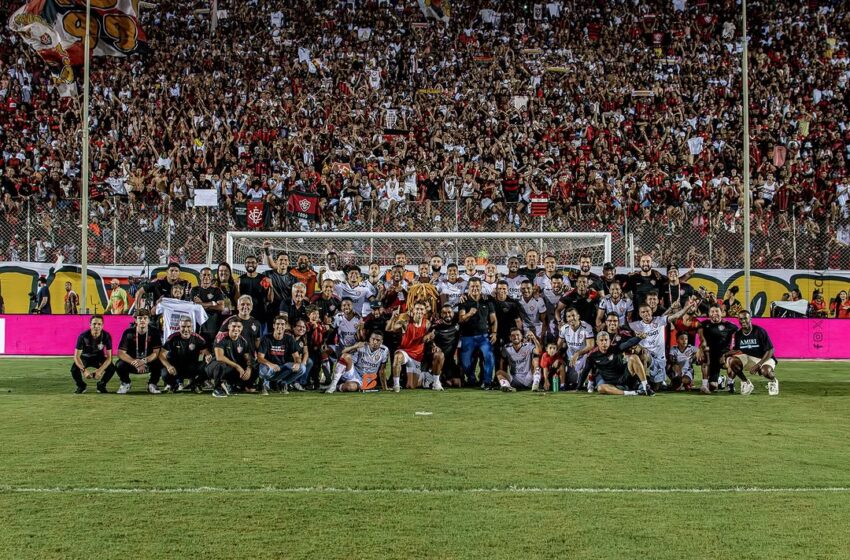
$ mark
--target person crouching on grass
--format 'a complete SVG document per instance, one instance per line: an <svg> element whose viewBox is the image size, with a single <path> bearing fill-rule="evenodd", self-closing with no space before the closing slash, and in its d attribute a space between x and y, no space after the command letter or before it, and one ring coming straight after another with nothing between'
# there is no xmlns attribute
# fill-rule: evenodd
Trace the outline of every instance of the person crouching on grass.
<svg viewBox="0 0 850 560"><path fill-rule="evenodd" d="M159 330L149 327L150 313L147 309L139 309L136 314L135 325L125 330L120 341L118 353L119 360L116 369L117 374L121 382L116 394L125 394L129 392L131 387L130 374L149 374L147 389L150 394L157 394L161 392L157 387L161 373L161 364L158 358L161 345L162 336ZM102 382L104 386L109 379L105 376Z"/></svg>
<svg viewBox="0 0 850 560"><path fill-rule="evenodd" d="M164 392L174 391L176 392L192 390L197 393L201 393L201 387L206 379L204 368L210 357L206 341L201 335L193 332L193 321L188 317L182 317L179 321L179 331L171 335L165 342L159 354L159 359L165 372L164 377L165 386Z"/></svg>
<svg viewBox="0 0 850 560"><path fill-rule="evenodd" d="M251 382L252 374L252 362L253 358L246 339L242 336L243 326L241 321L230 321L227 326L227 334L216 341L214 345L214 358L207 366L207 373L214 381L213 397L220 398L231 395L234 386L247 384Z"/></svg>
<svg viewBox="0 0 850 560"><path fill-rule="evenodd" d="M766 330L760 326L752 324L752 314L745 310L738 313L740 327L735 334L731 353L727 358L727 367L731 384L734 377L739 377L741 381L741 395L750 395L754 389L754 385L747 377L746 373L763 376L768 380L767 384L768 394L773 397L779 394L779 383L775 376L776 361L774 357L774 347Z"/></svg>
<svg viewBox="0 0 850 560"><path fill-rule="evenodd" d="M263 337L258 351L259 375L262 380L262 395L268 395L270 390L277 389L284 393L288 393L287 385L296 382L304 384L312 368L313 363L309 357L309 348L305 337L306 327L305 321L301 319L296 320L291 334L287 333L288 321L287 316L279 315L273 320L273 332Z"/></svg>
<svg viewBox="0 0 850 560"><path fill-rule="evenodd" d="M76 384L75 394L82 394L86 392L87 386L83 379L94 379L99 381L96 386L99 393L107 393L106 382L115 374L115 368L112 362L112 338L110 334L103 330L104 320L101 315L93 315L90 320L90 325L89 329L80 334L77 340L71 371L71 375Z"/></svg>
<svg viewBox="0 0 850 560"><path fill-rule="evenodd" d="M334 374L326 393L331 394L337 391L346 392L357 392L362 390L365 375L376 379L382 376L390 352L383 344L383 331L375 330L369 336L368 343L362 341L345 348L334 369Z"/></svg>
<svg viewBox="0 0 850 560"><path fill-rule="evenodd" d="M510 343L502 348L502 366L496 373L502 392L514 392L518 389L526 390L530 389L535 392L539 390L541 375L539 364L541 349L539 341L533 332L529 331L523 342L523 334L520 328L513 328L510 334Z"/></svg>
<svg viewBox="0 0 850 560"><path fill-rule="evenodd" d="M588 377L593 374L595 384L599 393L603 395L611 395L634 396L638 395L653 396L655 393L648 383L646 369L642 361L631 349L640 344L641 338L633 337L616 346L611 344L611 338L607 331L601 331L596 338L596 349L587 357L579 382L580 388ZM593 384L589 384L589 393Z"/></svg>

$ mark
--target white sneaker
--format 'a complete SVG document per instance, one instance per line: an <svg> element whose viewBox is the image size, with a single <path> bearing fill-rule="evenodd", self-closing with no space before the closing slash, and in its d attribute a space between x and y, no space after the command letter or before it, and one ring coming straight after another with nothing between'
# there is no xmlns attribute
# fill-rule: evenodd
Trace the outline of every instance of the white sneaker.
<svg viewBox="0 0 850 560"><path fill-rule="evenodd" d="M178 391L185 391L189 390L192 386L192 380L186 379L188 380L184 380L178 389Z"/></svg>
<svg viewBox="0 0 850 560"><path fill-rule="evenodd" d="M443 391L444 389L438 376L435 376L434 379L431 389L435 391Z"/></svg>
<svg viewBox="0 0 850 560"><path fill-rule="evenodd" d="M268 381L263 381L262 385L261 394L268 397L269 393L270 385Z"/></svg>
<svg viewBox="0 0 850 560"><path fill-rule="evenodd" d="M396 393L400 393L401 388L400 385L394 385L393 387L393 391Z"/></svg>
<svg viewBox="0 0 850 560"><path fill-rule="evenodd" d="M531 390L533 392L538 392L539 390L539 381L535 381L537 382L533 382Z"/></svg>
<svg viewBox="0 0 850 560"><path fill-rule="evenodd" d="M121 383L117 391L116 390L116 394L126 394L130 391L131 387L131 383Z"/></svg>
<svg viewBox="0 0 850 560"><path fill-rule="evenodd" d="M326 394L332 394L336 392L337 388L337 384L335 383L331 383L327 388L325 391Z"/></svg>
<svg viewBox="0 0 850 560"><path fill-rule="evenodd" d="M778 380L774 379L767 382L768 395L772 396L777 396L779 393L779 385Z"/></svg>
<svg viewBox="0 0 850 560"><path fill-rule="evenodd" d="M748 381L741 384L740 393L743 395L750 395L754 390L754 386L752 382Z"/></svg>
<svg viewBox="0 0 850 560"><path fill-rule="evenodd" d="M148 392L151 394L161 394L161 392L157 386L155 384L149 383L148 386Z"/></svg>
<svg viewBox="0 0 850 560"><path fill-rule="evenodd" d="M172 391L172 387L170 385L166 384L161 391L163 393L168 393Z"/></svg>
<svg viewBox="0 0 850 560"><path fill-rule="evenodd" d="M589 393L593 393L595 390L595 384L591 382L590 381L587 385L587 392Z"/></svg>

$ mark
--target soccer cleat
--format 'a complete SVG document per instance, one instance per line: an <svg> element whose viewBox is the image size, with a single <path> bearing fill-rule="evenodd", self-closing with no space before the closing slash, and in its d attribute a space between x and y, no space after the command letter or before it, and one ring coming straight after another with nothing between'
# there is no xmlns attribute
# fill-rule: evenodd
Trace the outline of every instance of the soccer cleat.
<svg viewBox="0 0 850 560"><path fill-rule="evenodd" d="M539 390L539 381L536 381L532 383L532 386L531 391L534 392L538 392Z"/></svg>
<svg viewBox="0 0 850 560"><path fill-rule="evenodd" d="M515 388L509 385L504 385L502 386L501 387L501 391L507 393L516 392Z"/></svg>
<svg viewBox="0 0 850 560"><path fill-rule="evenodd" d="M754 386L752 382L750 381L746 381L741 384L740 394L745 395L750 395L754 390Z"/></svg>
<svg viewBox="0 0 850 560"><path fill-rule="evenodd" d="M656 392L648 385L644 387L642 386L637 389L637 394L641 396L648 396L650 397L655 396Z"/></svg>
<svg viewBox="0 0 850 560"><path fill-rule="evenodd" d="M778 380L774 379L767 382L768 395L772 396L777 396L779 393L779 385Z"/></svg>
<svg viewBox="0 0 850 560"><path fill-rule="evenodd" d="M83 385L77 386L77 387L74 392L74 394L83 394L87 392L87 385Z"/></svg>
<svg viewBox="0 0 850 560"><path fill-rule="evenodd" d="M115 392L118 394L126 394L130 391L131 387L131 383L121 383L119 386L118 390Z"/></svg>
<svg viewBox="0 0 850 560"><path fill-rule="evenodd" d="M394 385L393 388L393 392L398 393L400 393L401 389L400 385Z"/></svg>
<svg viewBox="0 0 850 560"><path fill-rule="evenodd" d="M704 385L702 386L701 386L699 391L700 391L701 394L709 395L713 393L712 392L710 388L708 386Z"/></svg>
<svg viewBox="0 0 850 560"><path fill-rule="evenodd" d="M100 383L99 382L96 386L97 393L106 394L108 393L106 386Z"/></svg>
<svg viewBox="0 0 850 560"><path fill-rule="evenodd" d="M726 388L729 394L735 394L735 386L734 379L729 379L727 382Z"/></svg>
<svg viewBox="0 0 850 560"><path fill-rule="evenodd" d="M438 376L435 376L434 381L431 387L432 391L443 391L444 389Z"/></svg>
<svg viewBox="0 0 850 560"><path fill-rule="evenodd" d="M212 396L216 398L226 398L228 395L224 390L220 388L216 388L212 393Z"/></svg>
<svg viewBox="0 0 850 560"><path fill-rule="evenodd" d="M335 393L337 389L335 384L330 384L324 392L327 394L331 394Z"/></svg>
<svg viewBox="0 0 850 560"><path fill-rule="evenodd" d="M588 382L587 387L587 393L593 393L595 390L595 383L591 382Z"/></svg>
<svg viewBox="0 0 850 560"><path fill-rule="evenodd" d="M149 383L147 389L150 394L160 394L164 391L160 391L156 385L152 383Z"/></svg>

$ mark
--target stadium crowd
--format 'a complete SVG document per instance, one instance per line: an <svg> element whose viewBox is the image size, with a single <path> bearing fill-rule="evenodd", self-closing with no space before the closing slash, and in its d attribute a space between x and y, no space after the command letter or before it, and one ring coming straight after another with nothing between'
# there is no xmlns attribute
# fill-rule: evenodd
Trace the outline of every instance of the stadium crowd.
<svg viewBox="0 0 850 560"><path fill-rule="evenodd" d="M687 284L693 270L682 272L671 264L664 275L655 270L650 256L642 256L639 271L620 275L609 262L600 277L591 272L590 257L579 258L577 269L558 270L555 257L532 250L508 260L506 274L500 274L493 263L479 268L475 255L467 255L460 266L434 255L429 262L410 263L403 252L396 253L394 265L385 269L371 264L365 274L356 266L339 267L339 256L331 251L317 271L303 253L292 264L287 253L272 254L267 246L263 257L249 256L244 261L245 274L236 278L227 262L201 271L199 286L191 288L180 277L180 264L170 264L164 277L142 285L135 294L135 322L120 337L115 365L112 360L114 345L100 315L93 316L90 329L80 334L71 371L79 394L87 391L86 379L97 379L97 392L106 393L113 374L120 376L119 394L131 390L131 374L148 375L147 390L151 393L211 390L214 397L245 393L317 389L327 392L381 390L409 388L478 387L485 390L577 390L631 396L652 395L661 390L694 390L695 365L701 365L703 395L723 389L735 392L735 377L741 379L740 392L747 395L755 389L747 374L765 376L769 394L779 393L773 346L765 329L751 323L751 316L731 294L725 301ZM723 319L726 313L738 319L741 327ZM257 272L260 264L268 264L270 271Z"/></svg>
<svg viewBox="0 0 850 560"><path fill-rule="evenodd" d="M204 247L195 234L212 212L215 231L245 228L248 201L264 202L261 228L399 231L455 227L466 230L536 230L528 209L531 197L549 196L548 229L622 232L627 219L640 247L666 262L696 262L698 266L737 267L741 262L742 151L739 7L733 0L645 0L638 2L520 2L489 0L453 0L449 22L426 20L415 1L305 0L298 3L219 0L218 31L210 35L204 2L165 0L141 13L151 52L125 59L96 59L92 76L92 262L110 262L116 253L127 262L154 261L164 231L171 230L173 251L185 262L201 262ZM755 268L792 267L791 229L807 268L850 268L850 185L846 174L850 149L847 27L850 11L845 0L750 3L750 110ZM0 36L1 253L8 261L22 258L21 225L29 213L36 259L74 261L79 251L73 234L78 224L80 100L60 97L43 64L10 33ZM314 222L287 213L288 195L295 190L319 195L319 212ZM216 189L219 205L211 210L192 207L195 189ZM715 255L694 241L713 235ZM0 6L0 20L17 6ZM131 225L117 236L112 223Z"/></svg>

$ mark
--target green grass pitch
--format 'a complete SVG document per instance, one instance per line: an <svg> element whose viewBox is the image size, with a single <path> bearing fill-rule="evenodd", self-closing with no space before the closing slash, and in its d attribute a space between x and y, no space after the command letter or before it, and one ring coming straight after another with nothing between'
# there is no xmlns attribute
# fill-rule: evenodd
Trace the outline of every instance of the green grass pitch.
<svg viewBox="0 0 850 560"><path fill-rule="evenodd" d="M213 399L208 395L147 395L140 377L129 395L74 394L66 359L1 359L0 376L0 559L167 558L344 558L484 558L488 559L567 558L850 559L850 365L843 363L780 362L781 395L769 398L760 379L752 396L662 394L654 398L623 398L581 394L506 394L468 390L390 394L294 394Z"/></svg>

